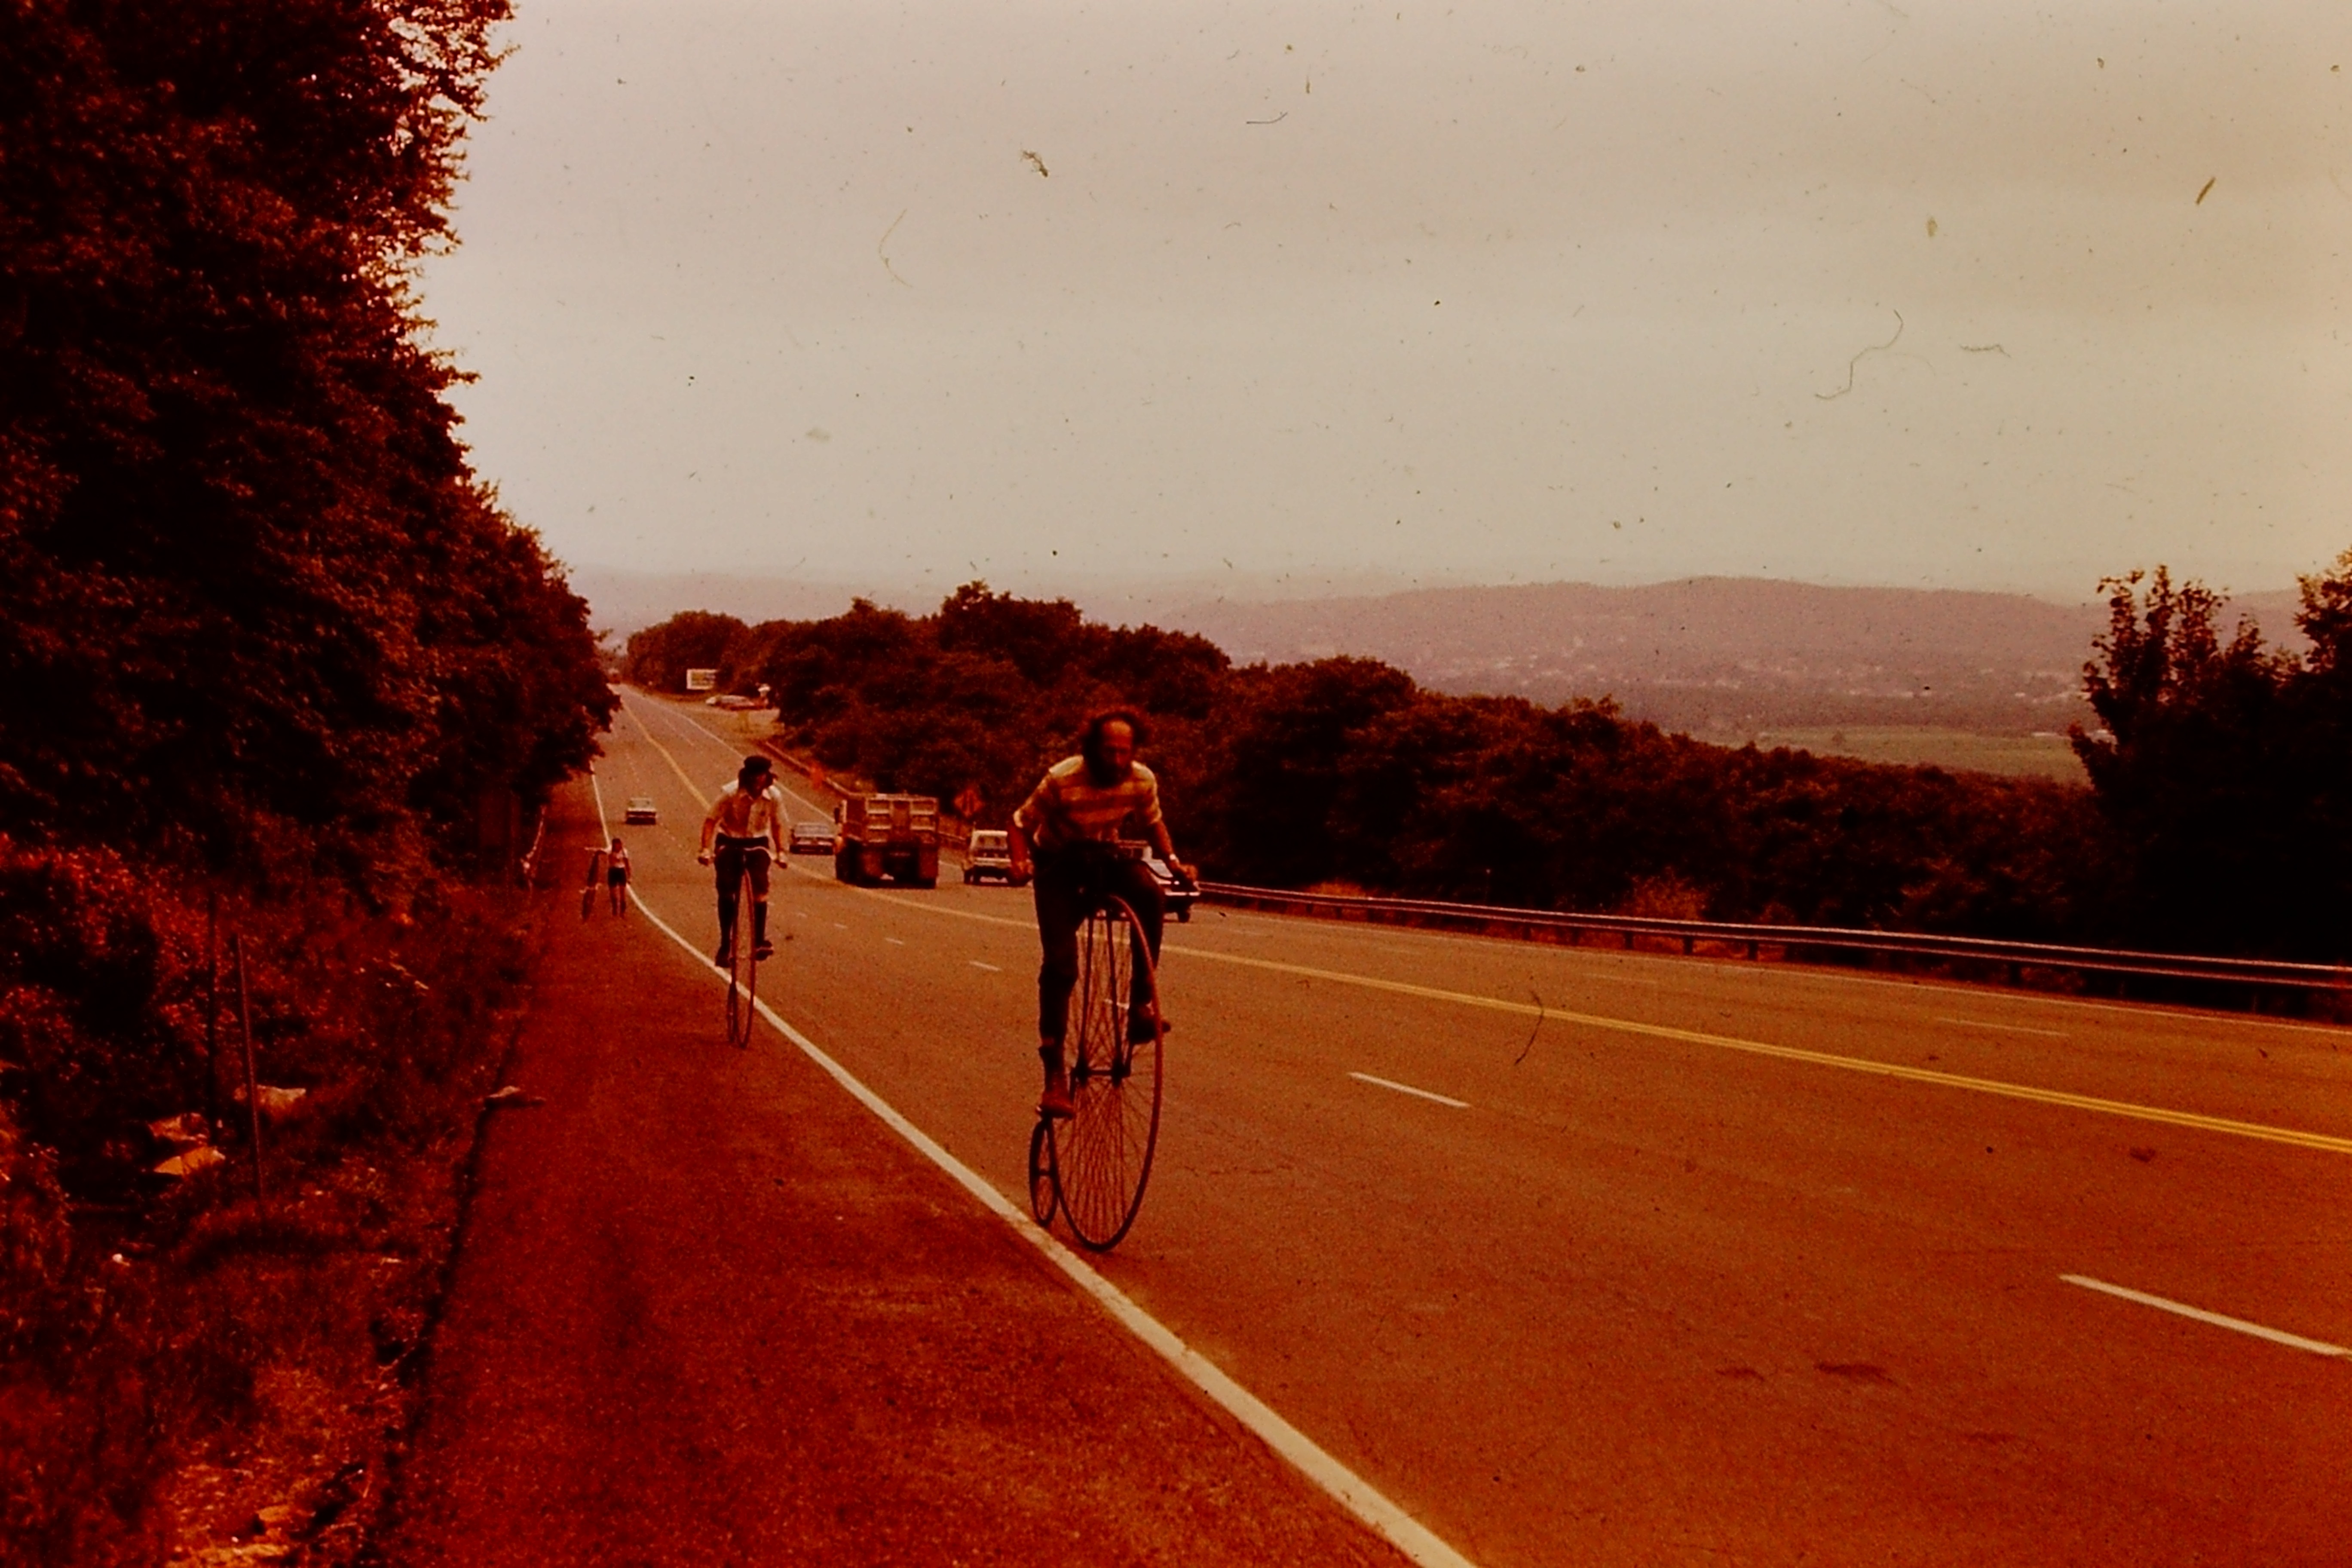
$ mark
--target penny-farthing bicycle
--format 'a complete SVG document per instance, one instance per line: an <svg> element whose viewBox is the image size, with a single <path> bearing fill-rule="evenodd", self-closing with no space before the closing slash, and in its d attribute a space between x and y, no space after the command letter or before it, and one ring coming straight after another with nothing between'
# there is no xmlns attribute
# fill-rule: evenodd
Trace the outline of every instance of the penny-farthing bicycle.
<svg viewBox="0 0 2352 1568"><path fill-rule="evenodd" d="M1058 1213L1082 1247L1107 1251L1127 1234L1137 1216L1152 1163L1160 1108L1164 1037L1155 969L1141 924L1125 900L1107 894L1097 902L1078 932L1078 967L1064 1047L1074 1114L1066 1120L1039 1117L1029 1144L1029 1186L1033 1212L1041 1225L1051 1226Z"/></svg>
<svg viewBox="0 0 2352 1568"><path fill-rule="evenodd" d="M768 851L764 846L745 850L736 883L736 915L726 1008L727 1037L740 1047L749 1047L755 1017L759 959L752 856L767 858Z"/></svg>

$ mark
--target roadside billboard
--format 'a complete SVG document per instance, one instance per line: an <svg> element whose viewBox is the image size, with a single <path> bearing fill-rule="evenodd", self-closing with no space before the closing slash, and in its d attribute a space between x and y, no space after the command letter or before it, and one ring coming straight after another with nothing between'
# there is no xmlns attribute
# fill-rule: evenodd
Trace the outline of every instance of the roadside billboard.
<svg viewBox="0 0 2352 1568"><path fill-rule="evenodd" d="M718 670L714 668L690 668L685 671L685 689L688 693L711 691L717 684Z"/></svg>

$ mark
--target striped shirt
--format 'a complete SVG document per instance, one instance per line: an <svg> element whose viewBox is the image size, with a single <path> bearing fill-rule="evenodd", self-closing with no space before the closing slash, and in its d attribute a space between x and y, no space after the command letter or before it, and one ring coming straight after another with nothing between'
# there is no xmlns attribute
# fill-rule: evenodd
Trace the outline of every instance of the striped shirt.
<svg viewBox="0 0 2352 1568"><path fill-rule="evenodd" d="M1162 822L1156 777L1142 763L1132 763L1125 780L1105 788L1092 783L1082 756L1072 756L1052 767L1013 818L1038 848L1051 851L1087 840L1115 840L1121 825L1131 817L1146 831Z"/></svg>

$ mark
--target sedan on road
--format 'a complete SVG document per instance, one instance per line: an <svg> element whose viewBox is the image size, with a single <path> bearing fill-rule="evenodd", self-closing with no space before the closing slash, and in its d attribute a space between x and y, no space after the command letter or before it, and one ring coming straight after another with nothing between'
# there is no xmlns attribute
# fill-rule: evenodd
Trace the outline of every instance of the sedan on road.
<svg viewBox="0 0 2352 1568"><path fill-rule="evenodd" d="M1189 922L1192 908L1200 897L1198 886L1182 878L1165 861L1154 854L1145 854L1141 862L1160 887L1165 911L1180 922Z"/></svg>

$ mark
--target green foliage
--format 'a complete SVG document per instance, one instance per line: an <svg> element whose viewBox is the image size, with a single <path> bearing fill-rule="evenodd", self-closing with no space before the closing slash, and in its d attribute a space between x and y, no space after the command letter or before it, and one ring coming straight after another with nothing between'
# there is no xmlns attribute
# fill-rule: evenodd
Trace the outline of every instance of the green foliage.
<svg viewBox="0 0 2352 1568"><path fill-rule="evenodd" d="M1606 701L1544 708L1518 699L1453 698L1425 690L1391 666L1353 658L1235 669L1212 643L1185 634L1091 624L1067 601L1027 602L973 583L920 618L858 601L843 616L733 629L697 647L742 683L769 682L788 736L834 770L945 798L976 787L988 822L1003 821L1048 764L1069 753L1087 712L1118 702L1141 709L1177 842L1217 877L1282 887L1340 881L1391 893L1570 909L1675 907L1724 918L1971 931L2026 938L2077 935L2096 909L2098 823L2079 788L1706 744L1627 721ZM718 617L687 616L639 635L646 657L720 630Z"/></svg>
<svg viewBox="0 0 2352 1568"><path fill-rule="evenodd" d="M2241 624L2225 642L2216 626L2221 597L2195 582L2176 586L2164 568L2108 581L2110 625L2085 672L2085 689L2105 731L2073 735L2118 848L2110 923L2127 941L2191 951L2341 959L2352 938L2352 552L2327 574L2304 579L2301 624L2313 644L2307 658L2265 647L2252 624Z"/></svg>
<svg viewBox="0 0 2352 1568"><path fill-rule="evenodd" d="M1182 753L1181 739L1205 717L1230 666L1223 652L1202 638L1147 626L1113 628L1088 622L1069 601L1028 602L974 583L960 588L930 616L914 617L857 599L844 615L822 621L769 623L741 633L726 656L740 684L765 681L793 735L829 767L871 780L880 788L910 790L952 799L968 787L980 791L983 821L1002 822L1032 787L1042 766L1068 753L1071 738L1092 710L1125 702L1154 714L1163 758Z"/></svg>
<svg viewBox="0 0 2352 1568"><path fill-rule="evenodd" d="M361 1362L352 1387L375 1384L381 1363L413 1350L423 1310L385 1298L430 1286L431 1254L448 1222L446 1173L506 1039L495 1014L512 1004L526 957L504 894L436 878L415 886L405 908L373 915L338 880L222 900L221 926L242 935L259 1080L305 1091L294 1112L267 1130L272 1197L251 1198L236 1031L236 998L224 943L219 1060L206 1057L206 928L200 910L111 853L0 844L0 1561L157 1561L154 1489L175 1464L261 1419L256 1387L296 1368ZM230 1163L173 1184L148 1173L176 1148L150 1132L149 1121L211 1110ZM416 1261L387 1273L388 1253Z"/></svg>
<svg viewBox="0 0 2352 1568"><path fill-rule="evenodd" d="M191 947L182 912L156 896L122 858L105 851L31 851L0 839L0 1103L25 1135L58 1153L69 1184L84 1193L118 1198L146 1144L140 1130L145 1122L203 1103L196 1069L202 1016L194 1009Z"/></svg>
<svg viewBox="0 0 2352 1568"><path fill-rule="evenodd" d="M302 1201L469 1127L497 999L511 994L513 945L475 890L446 878L485 797L538 796L588 759L613 708L583 606L543 550L470 471L445 395L458 373L420 344L409 267L444 241L463 124L477 110L506 0L12 0L0 6L0 1560L96 1563L161 1560L158 1479L222 1423L247 1422L261 1373L297 1362L295 1319L359 1312L320 1342L366 1346L389 1221L348 1226L349 1277L322 1290L319 1270L213 1274L195 1290L151 1263L177 1230L250 1204L258 1235L283 1216L227 1189L221 1166L167 1189L148 1121L216 1106L223 1089L205 1050L204 887L245 939L265 1081L310 1089L305 1120L278 1132L272 1156ZM335 1372L332 1387L375 1388L373 1357L360 1376Z"/></svg>
<svg viewBox="0 0 2352 1568"><path fill-rule="evenodd" d="M539 788L585 759L608 712L581 602L467 469L443 395L457 374L416 344L403 265L441 237L462 120L477 103L502 0L210 0L197 7L29 0L0 9L0 827L85 842L122 839L245 867L290 834L361 866L417 827L451 832L486 786Z"/></svg>
<svg viewBox="0 0 2352 1568"><path fill-rule="evenodd" d="M646 689L668 692L683 691L686 670L698 668L721 669L723 689L735 690L739 679L730 658L749 628L735 616L702 612L685 612L658 626L633 633L626 646L622 669L624 679Z"/></svg>

